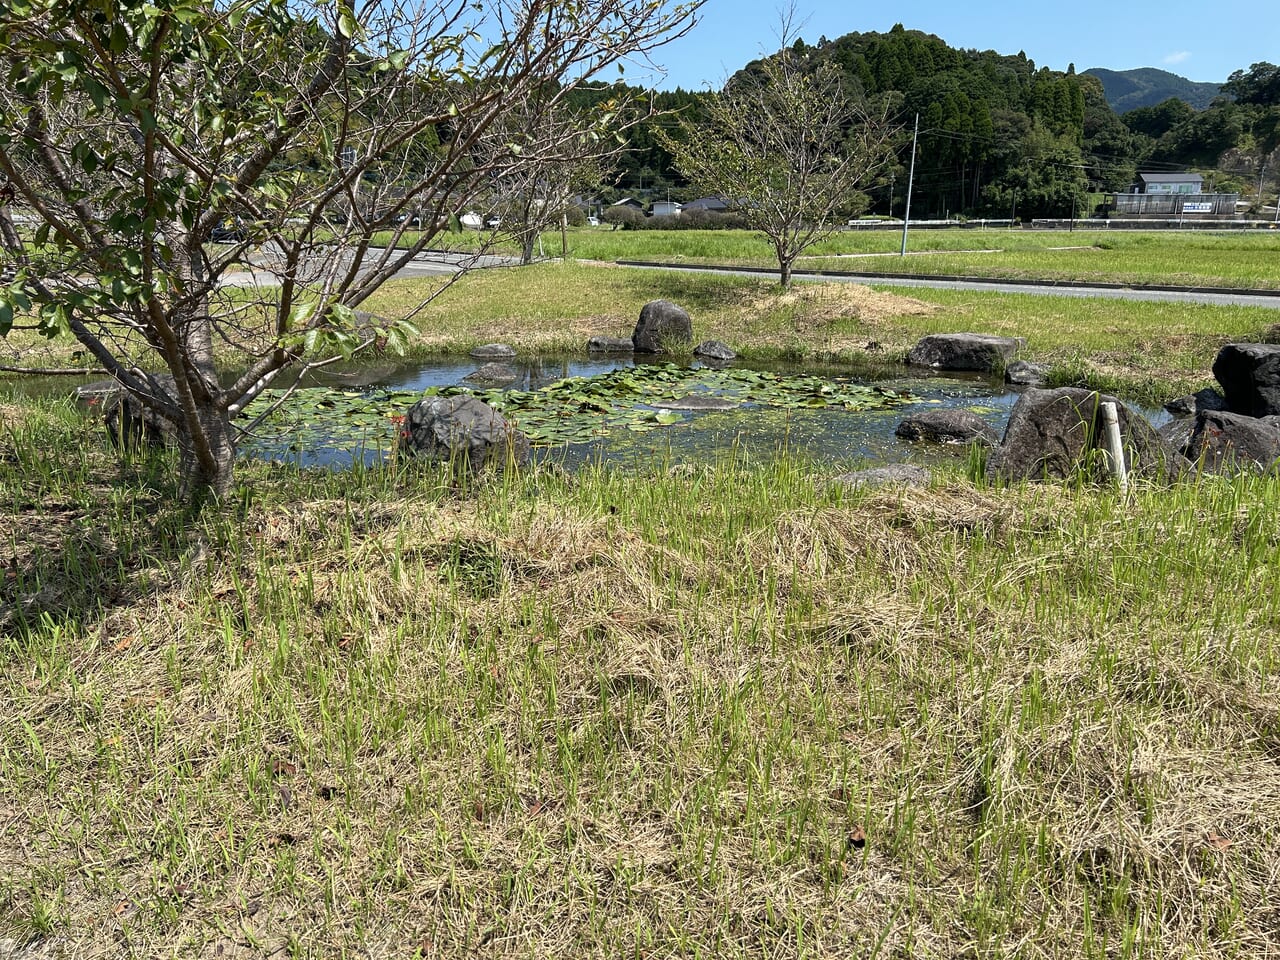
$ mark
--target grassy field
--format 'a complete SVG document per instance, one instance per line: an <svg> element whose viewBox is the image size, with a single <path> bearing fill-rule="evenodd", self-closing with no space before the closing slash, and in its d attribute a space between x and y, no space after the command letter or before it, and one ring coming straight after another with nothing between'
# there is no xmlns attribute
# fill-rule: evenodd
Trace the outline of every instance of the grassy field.
<svg viewBox="0 0 1280 960"><path fill-rule="evenodd" d="M0 936L49 956L553 957L1274 957L1276 872L1280 867L1280 553L1278 481L1247 478L1117 494L1067 484L993 490L958 472L921 491L846 492L800 462L746 470L731 459L704 469L534 471L466 489L439 472L391 468L335 475L248 465L236 503L194 521L172 505L159 464L114 465L91 427L56 403L5 407L0 492Z"/></svg>
<svg viewBox="0 0 1280 960"><path fill-rule="evenodd" d="M1190 231L1020 230L975 228L913 231L908 236L908 255L900 258L901 233L890 230L841 231L809 250L796 264L796 270L962 276L1116 283L1135 286L1157 284L1280 290L1280 231ZM617 231L602 227L571 229L567 235L571 258L606 261L633 260L686 264L720 264L771 268L777 266L770 245L762 236L748 231L678 230ZM467 232L441 237L441 245L452 249L475 250L487 235ZM548 258L561 256L561 233L551 230L543 236L543 251ZM515 253L514 247L499 243L494 252Z"/></svg>
<svg viewBox="0 0 1280 960"><path fill-rule="evenodd" d="M545 467L464 483L447 472L398 464L334 474L244 463L234 498L193 518L174 502L172 465L162 456L120 459L67 400L0 400L0 957L783 957L1256 958L1280 956L1275 895L1280 849L1280 478L1240 477L1119 493L1072 482L1000 489L981 480L979 456L941 469L929 489L850 491L830 481L835 469L792 459L746 466L731 448L710 467L659 461L567 472ZM1273 311L923 291L910 298L856 286L814 283L783 294L767 281L568 264L474 274L441 295L420 318L424 355L501 338L526 349L579 349L589 333L629 333L642 302L663 295L690 308L698 337L721 337L751 357L841 358L853 365L898 357L921 333L963 329L1022 335L1061 380L1119 384L1133 396L1167 396L1204 383L1220 343L1275 335ZM370 308L392 317L422 300L428 280L389 283Z"/></svg>
<svg viewBox="0 0 1280 960"><path fill-rule="evenodd" d="M1112 231L1037 231L978 229L918 230L909 234L908 257L899 257L901 234L891 231L844 231L806 252L795 268L802 270L1115 282L1130 285L1162 284L1280 289L1280 231L1203 233ZM570 236L571 256L587 259L616 260L623 259L686 263L720 263L769 267L776 263L764 239L744 231L622 231L584 230ZM547 237L549 256L559 247L559 234Z"/></svg>

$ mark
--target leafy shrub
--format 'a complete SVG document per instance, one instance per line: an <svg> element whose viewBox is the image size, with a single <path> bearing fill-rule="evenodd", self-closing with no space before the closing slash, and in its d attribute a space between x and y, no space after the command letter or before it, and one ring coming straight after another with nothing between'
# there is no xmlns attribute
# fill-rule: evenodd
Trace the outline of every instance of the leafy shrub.
<svg viewBox="0 0 1280 960"><path fill-rule="evenodd" d="M608 207L604 210L601 218L603 222L611 225L616 229L641 229L645 222L645 218L643 213L629 206L615 206Z"/></svg>
<svg viewBox="0 0 1280 960"><path fill-rule="evenodd" d="M700 210L693 210L674 216L654 217L646 219L639 229L652 230L725 230L750 229L745 217L739 213L733 212L720 213Z"/></svg>

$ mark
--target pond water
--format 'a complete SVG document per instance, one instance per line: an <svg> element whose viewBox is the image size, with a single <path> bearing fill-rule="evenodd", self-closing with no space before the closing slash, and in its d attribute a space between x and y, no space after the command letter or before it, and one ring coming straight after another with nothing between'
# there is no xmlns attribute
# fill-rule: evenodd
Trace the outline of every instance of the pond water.
<svg viewBox="0 0 1280 960"><path fill-rule="evenodd" d="M535 457L571 467L600 459L621 466L643 468L654 463L707 463L731 456L742 462L765 462L786 453L841 468L887 463L931 463L968 456L963 447L913 443L899 440L893 431L905 416L925 409L962 408L977 413L1000 433L1019 394L998 379L980 376L936 375L914 368L887 365L870 376L851 378L846 367L811 363L746 364L739 361L732 368L762 371L787 377L818 376L839 384L870 384L907 395L903 403L871 409L783 407L747 401L732 410L684 410L677 421L640 432L627 428L609 429L588 441L534 446ZM242 456L341 470L357 462L372 465L391 455L396 437L393 413L403 414L411 400L400 395L467 384L465 378L483 364L468 357L447 357L411 363L389 361L316 371L307 385L324 388L354 411L366 406L378 415L365 416L360 430L310 431L304 436L288 428L266 426L241 442ZM589 377L638 366L631 358L543 358L511 361L519 377L507 388L531 392L570 377ZM74 382L25 380L6 387L24 395L65 395L75 390ZM1163 411L1135 408L1157 424L1169 417ZM388 394L400 405L388 408ZM655 365L640 362L641 371Z"/></svg>
<svg viewBox="0 0 1280 960"><path fill-rule="evenodd" d="M783 408L749 402L731 411L685 411L679 422L642 433L620 428L587 442L535 447L535 456L571 467L598 459L627 467L663 462L704 463L730 456L756 463L789 454L839 466L904 462L928 463L967 455L962 448L907 443L894 437L895 427L908 413L942 407L969 408L1001 431L1018 394L998 380L985 377L933 376L918 371L903 377L904 368L895 365L872 378L858 380L911 395L903 405L869 410ZM481 365L470 358L445 358L407 366L385 365L355 368L336 374L320 371L315 382L338 390L367 392L371 397L389 391L419 391L465 383L464 379ZM291 448L287 442L261 440L244 445L250 455L297 463L342 468L358 460L371 465L386 456L393 437L389 432L384 442L360 446L321 444ZM541 358L510 363L519 374L511 389L536 390L568 377L588 377L635 366L632 359ZM850 380L846 367L808 363L738 364L733 365L789 376L818 375L839 383Z"/></svg>

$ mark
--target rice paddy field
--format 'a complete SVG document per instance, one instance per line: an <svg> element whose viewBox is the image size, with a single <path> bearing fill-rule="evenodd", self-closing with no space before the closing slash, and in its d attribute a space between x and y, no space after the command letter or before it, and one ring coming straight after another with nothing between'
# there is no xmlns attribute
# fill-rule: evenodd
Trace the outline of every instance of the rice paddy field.
<svg viewBox="0 0 1280 960"><path fill-rule="evenodd" d="M986 482L979 453L938 468L928 488L847 488L830 468L787 455L760 465L730 447L712 464L663 460L515 470L472 478L401 462L337 472L242 462L235 496L195 515L178 504L169 454L117 454L73 403L0 388L0 957L240 957L1263 958L1280 956L1280 487L1277 476L1213 477L1122 492L1078 481L1005 487ZM1015 332L1065 380L1116 384L1135 394L1203 385L1221 343L1270 336L1272 312L922 291L911 296L817 283L782 295L763 281L545 264L466 277L420 317L422 354L503 338L530 350L578 344L585 333L629 332L641 302L662 295L688 306L698 331L764 356L891 358L925 331ZM424 280L387 285L375 309L390 316L422 295Z"/></svg>

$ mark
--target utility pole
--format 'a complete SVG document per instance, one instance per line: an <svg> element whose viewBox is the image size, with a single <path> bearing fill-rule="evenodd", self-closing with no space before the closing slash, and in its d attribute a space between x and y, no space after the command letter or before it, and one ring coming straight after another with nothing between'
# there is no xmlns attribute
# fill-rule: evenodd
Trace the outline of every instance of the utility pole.
<svg viewBox="0 0 1280 960"><path fill-rule="evenodd" d="M909 178L901 246L900 257L905 257L907 245L910 212L914 175L914 171L918 133L918 122L919 118L917 112L914 123L911 160L909 172Z"/></svg>

